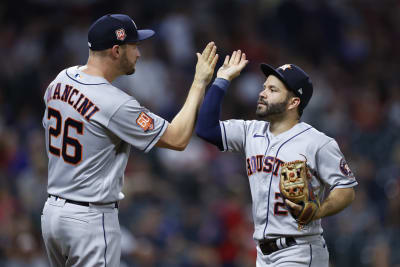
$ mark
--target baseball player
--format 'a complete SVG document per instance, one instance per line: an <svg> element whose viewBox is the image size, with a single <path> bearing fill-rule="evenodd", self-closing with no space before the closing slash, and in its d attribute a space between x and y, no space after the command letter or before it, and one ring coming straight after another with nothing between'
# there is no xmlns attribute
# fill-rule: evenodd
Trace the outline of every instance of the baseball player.
<svg viewBox="0 0 400 267"><path fill-rule="evenodd" d="M338 213L352 202L355 194L353 188L357 183L342 154L336 141L300 120L303 111L312 96L313 86L307 74L296 65L287 64L275 69L267 64L261 64L261 69L266 78L257 103L256 115L261 120L233 120L219 121L221 102L231 80L238 76L248 62L245 54L239 50L234 52L231 57L227 56L223 65L217 72L217 77L207 93L200 110L196 130L197 134L205 140L215 145L222 151L240 152L245 156L244 163L249 181L253 205L252 211L255 229L253 236L257 245L257 266L278 266L282 267L299 266L329 267L328 251L322 235L321 218ZM309 169L312 191L320 201L321 205L315 209L315 213L308 224L300 226L296 219L303 211L303 206L282 198L279 183L282 166L286 162L306 160ZM325 198L324 192L329 192Z"/></svg>
<svg viewBox="0 0 400 267"><path fill-rule="evenodd" d="M121 236L118 218L118 201L124 198L121 189L131 145L147 153L155 146L178 150L185 149L194 130L196 113L204 96L205 87L211 80L218 57L215 44L211 41L201 54L197 53L197 64L193 82L186 101L181 110L170 123L140 105L136 99L113 86L111 82L120 75L129 75L135 73L135 65L140 55L137 43L154 36L153 30L138 30L134 22L128 15L112 14L101 17L91 25L88 34L89 57L86 65L70 67L60 72L47 88L44 97L46 107L43 119L49 163L48 168L48 199L45 203L41 220L43 237L51 266L80 266L84 267L97 266L119 266L121 250ZM155 96L156 101L161 101Z"/></svg>

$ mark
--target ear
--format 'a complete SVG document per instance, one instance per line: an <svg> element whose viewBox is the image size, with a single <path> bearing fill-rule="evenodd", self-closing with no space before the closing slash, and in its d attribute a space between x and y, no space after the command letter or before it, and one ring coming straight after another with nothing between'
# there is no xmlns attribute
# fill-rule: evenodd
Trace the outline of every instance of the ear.
<svg viewBox="0 0 400 267"><path fill-rule="evenodd" d="M290 110L294 109L300 105L300 101L301 101L299 97L291 97L289 101L289 104L288 109Z"/></svg>
<svg viewBox="0 0 400 267"><path fill-rule="evenodd" d="M121 53L121 47L118 45L114 45L111 49L110 47L110 52L112 57L115 58L115 59L120 57Z"/></svg>

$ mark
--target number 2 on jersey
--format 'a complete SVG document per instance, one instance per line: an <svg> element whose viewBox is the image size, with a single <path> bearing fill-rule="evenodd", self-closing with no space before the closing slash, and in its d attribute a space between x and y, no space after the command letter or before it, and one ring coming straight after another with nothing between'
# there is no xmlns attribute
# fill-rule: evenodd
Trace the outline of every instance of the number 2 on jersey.
<svg viewBox="0 0 400 267"><path fill-rule="evenodd" d="M64 127L61 126L63 122L61 114L58 110L49 107L48 112L47 119L49 120L53 117L56 121L55 129L54 127L49 127L48 143L49 145L49 152L54 155L59 157L62 156L63 160L67 163L75 165L79 163L82 159L82 146L80 142L76 139L69 136L69 131L70 127L75 128L77 134L82 135L83 133L83 123L75 120L69 117L64 121ZM61 132L62 132L62 128L64 129L63 133L62 142L62 147L60 152L60 148L54 147L51 143L52 137L57 138L59 137ZM67 150L68 146L72 146L74 149L74 155L68 155Z"/></svg>
<svg viewBox="0 0 400 267"><path fill-rule="evenodd" d="M275 193L275 200L278 200L275 202L274 209L274 215L285 216L289 215L288 214L288 210L287 210L283 199L280 193L276 192Z"/></svg>

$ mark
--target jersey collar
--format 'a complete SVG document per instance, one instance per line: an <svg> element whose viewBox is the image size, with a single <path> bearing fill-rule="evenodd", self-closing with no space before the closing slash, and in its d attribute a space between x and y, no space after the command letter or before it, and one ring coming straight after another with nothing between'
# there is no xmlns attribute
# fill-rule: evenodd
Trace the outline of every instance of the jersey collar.
<svg viewBox="0 0 400 267"><path fill-rule="evenodd" d="M95 85L106 84L110 84L104 77L96 76L94 76L87 74L80 70L80 66L74 66L67 69L66 70L66 75L71 79L79 83L87 85Z"/></svg>
<svg viewBox="0 0 400 267"><path fill-rule="evenodd" d="M293 134L305 129L308 128L309 125L303 122L296 123L293 127L286 131L275 136L270 132L270 123L268 123L268 125L266 133L270 139L270 140L281 141L279 140L284 140L292 136Z"/></svg>

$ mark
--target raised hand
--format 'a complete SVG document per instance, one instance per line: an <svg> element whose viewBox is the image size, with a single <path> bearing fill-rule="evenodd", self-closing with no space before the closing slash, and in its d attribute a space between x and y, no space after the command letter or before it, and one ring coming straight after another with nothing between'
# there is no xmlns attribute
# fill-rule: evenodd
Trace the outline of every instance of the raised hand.
<svg viewBox="0 0 400 267"><path fill-rule="evenodd" d="M245 53L242 53L241 50L238 50L233 52L231 57L227 56L226 57L224 63L219 69L217 73L217 77L225 79L229 81L233 80L235 78L240 75L240 73L243 69L248 63L250 61L246 60L246 56Z"/></svg>
<svg viewBox="0 0 400 267"><path fill-rule="evenodd" d="M202 53L196 53L198 60L196 67L195 79L196 81L208 84L211 80L213 76L215 68L218 58L218 54L216 54L217 47L215 46L214 42L209 42Z"/></svg>

